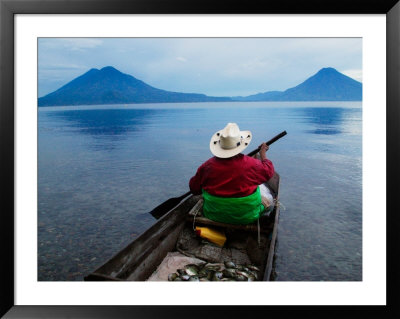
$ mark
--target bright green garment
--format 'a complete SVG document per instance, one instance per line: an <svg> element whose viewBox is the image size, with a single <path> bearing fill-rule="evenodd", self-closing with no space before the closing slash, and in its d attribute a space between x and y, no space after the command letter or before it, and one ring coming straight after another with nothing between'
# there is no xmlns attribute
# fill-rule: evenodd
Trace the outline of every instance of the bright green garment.
<svg viewBox="0 0 400 319"><path fill-rule="evenodd" d="M233 198L218 197L210 194L203 190L203 197L204 201L203 206L203 213L206 218L219 222L233 224L248 224L257 220L264 212L265 208L262 204L260 190L257 186L257 190L251 195L245 197Z"/></svg>

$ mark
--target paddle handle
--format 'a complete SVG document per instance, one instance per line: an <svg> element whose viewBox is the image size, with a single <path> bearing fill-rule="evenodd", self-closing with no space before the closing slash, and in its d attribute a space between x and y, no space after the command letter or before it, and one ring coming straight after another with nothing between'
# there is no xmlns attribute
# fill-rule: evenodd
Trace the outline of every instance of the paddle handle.
<svg viewBox="0 0 400 319"><path fill-rule="evenodd" d="M284 131L274 137L265 143L268 145L268 146L272 144L279 139L286 135L287 133L288 132ZM258 148L254 150L247 154L248 156L252 156L259 152L260 148Z"/></svg>

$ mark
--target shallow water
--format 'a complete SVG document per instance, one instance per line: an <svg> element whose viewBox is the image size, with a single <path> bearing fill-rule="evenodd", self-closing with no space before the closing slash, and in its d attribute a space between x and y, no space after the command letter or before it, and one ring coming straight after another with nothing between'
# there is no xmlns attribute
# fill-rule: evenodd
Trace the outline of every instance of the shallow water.
<svg viewBox="0 0 400 319"><path fill-rule="evenodd" d="M135 105L39 108L38 115L38 201L38 280L80 280L112 256L156 221L147 212L170 197L176 197L188 191L188 181L201 163L211 156L208 146L211 135L229 122L237 122L242 130L251 130L254 137L246 153L285 129L289 134L271 146L267 154L281 176L281 199L282 207L279 227L276 271L277 281L362 281L362 111L360 102L264 102L238 103L155 104Z"/></svg>

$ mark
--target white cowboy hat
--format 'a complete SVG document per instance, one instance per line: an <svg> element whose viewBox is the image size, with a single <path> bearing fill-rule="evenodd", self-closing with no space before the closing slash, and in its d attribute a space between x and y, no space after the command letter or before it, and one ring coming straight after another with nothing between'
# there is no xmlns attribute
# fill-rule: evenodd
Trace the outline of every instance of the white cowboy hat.
<svg viewBox="0 0 400 319"><path fill-rule="evenodd" d="M238 154L244 150L249 144L252 138L252 135L250 131L241 131L236 123L228 123L226 127L221 130L216 132L212 137L210 143L210 149L213 155L220 158L229 158L234 156Z"/></svg>

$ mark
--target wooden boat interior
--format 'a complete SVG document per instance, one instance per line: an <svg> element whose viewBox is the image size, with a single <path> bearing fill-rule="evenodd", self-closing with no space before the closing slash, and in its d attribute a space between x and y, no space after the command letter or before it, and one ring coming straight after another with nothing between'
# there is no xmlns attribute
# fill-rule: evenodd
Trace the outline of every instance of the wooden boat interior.
<svg viewBox="0 0 400 319"><path fill-rule="evenodd" d="M267 183L276 202L275 206L269 216L264 216L259 219L259 226L257 222L249 225L232 225L215 222L201 216L202 196L190 196L184 200L160 219L131 243L92 273L84 278L88 281L144 281L149 278L168 253L177 250L188 256L192 255L209 262L222 262L229 259L237 263L250 263L259 267L263 275L260 279L266 281L270 280L277 233L277 225L279 217L279 188L280 176L276 173ZM223 248L208 244L196 235L192 228L196 226L206 226L221 230L225 232L227 240Z"/></svg>

